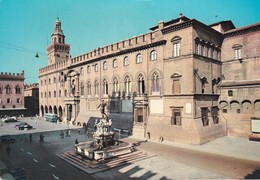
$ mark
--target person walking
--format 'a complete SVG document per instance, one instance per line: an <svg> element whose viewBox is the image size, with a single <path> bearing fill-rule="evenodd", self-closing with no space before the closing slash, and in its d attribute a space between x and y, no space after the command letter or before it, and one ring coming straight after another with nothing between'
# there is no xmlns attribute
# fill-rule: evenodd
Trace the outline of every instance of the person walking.
<svg viewBox="0 0 260 180"><path fill-rule="evenodd" d="M32 140L32 134L29 134L29 139L31 143Z"/></svg>
<svg viewBox="0 0 260 180"><path fill-rule="evenodd" d="M76 144L78 144L78 140L76 138L75 143Z"/></svg>

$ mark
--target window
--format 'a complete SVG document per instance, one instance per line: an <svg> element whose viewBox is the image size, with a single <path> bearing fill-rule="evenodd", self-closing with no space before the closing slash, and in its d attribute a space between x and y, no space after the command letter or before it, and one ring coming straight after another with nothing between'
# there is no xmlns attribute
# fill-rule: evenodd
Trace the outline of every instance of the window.
<svg viewBox="0 0 260 180"><path fill-rule="evenodd" d="M218 107L212 107L211 110L211 114L214 124L218 124L219 122L218 111Z"/></svg>
<svg viewBox="0 0 260 180"><path fill-rule="evenodd" d="M82 75L84 74L84 70L83 67L81 67L80 72L81 76Z"/></svg>
<svg viewBox="0 0 260 180"><path fill-rule="evenodd" d="M195 54L198 54L199 50L199 45L196 41L195 46Z"/></svg>
<svg viewBox="0 0 260 180"><path fill-rule="evenodd" d="M142 55L140 54L139 53L136 57L136 62L137 64L142 63Z"/></svg>
<svg viewBox="0 0 260 180"><path fill-rule="evenodd" d="M49 84L51 84L51 79L49 77Z"/></svg>
<svg viewBox="0 0 260 180"><path fill-rule="evenodd" d="M95 72L98 72L98 64L95 64Z"/></svg>
<svg viewBox="0 0 260 180"><path fill-rule="evenodd" d="M20 98L17 98L16 101L16 103L20 103Z"/></svg>
<svg viewBox="0 0 260 180"><path fill-rule="evenodd" d="M113 92L119 92L119 85L118 80L119 79L115 78L113 80Z"/></svg>
<svg viewBox="0 0 260 180"><path fill-rule="evenodd" d="M172 80L173 78L172 85L172 94L179 94L181 91L180 79L182 75L177 72L176 72L172 75L171 76Z"/></svg>
<svg viewBox="0 0 260 180"><path fill-rule="evenodd" d="M17 94L21 94L21 89L18 84L15 88L15 93Z"/></svg>
<svg viewBox="0 0 260 180"><path fill-rule="evenodd" d="M99 93L99 82L96 80L94 85L95 95L98 95Z"/></svg>
<svg viewBox="0 0 260 180"><path fill-rule="evenodd" d="M229 97L233 96L233 91L232 90L228 90L228 95Z"/></svg>
<svg viewBox="0 0 260 180"><path fill-rule="evenodd" d="M130 65L129 64L129 59L127 55L124 59L124 66Z"/></svg>
<svg viewBox="0 0 260 180"><path fill-rule="evenodd" d="M173 46L173 57L179 57L180 55L180 46L181 38L179 36L175 36L172 40Z"/></svg>
<svg viewBox="0 0 260 180"><path fill-rule="evenodd" d="M45 99L47 97L47 93L45 91L44 95Z"/></svg>
<svg viewBox="0 0 260 180"><path fill-rule="evenodd" d="M172 90L173 94L179 94L180 92L180 80L178 79L173 79Z"/></svg>
<svg viewBox="0 0 260 180"><path fill-rule="evenodd" d="M56 97L56 91L54 91L54 97Z"/></svg>
<svg viewBox="0 0 260 180"><path fill-rule="evenodd" d="M41 98L43 98L43 93L41 91Z"/></svg>
<svg viewBox="0 0 260 180"><path fill-rule="evenodd" d="M87 95L90 96L91 94L91 84L88 80L87 85Z"/></svg>
<svg viewBox="0 0 260 180"><path fill-rule="evenodd" d="M89 66L91 65L87 66L87 73L90 74L91 72L91 66Z"/></svg>
<svg viewBox="0 0 260 180"><path fill-rule="evenodd" d="M209 125L208 112L208 108L206 107L201 107L201 118L203 126L208 126Z"/></svg>
<svg viewBox="0 0 260 180"><path fill-rule="evenodd" d="M145 91L145 83L144 78L142 74L141 73L138 77L138 92L139 94L143 94Z"/></svg>
<svg viewBox="0 0 260 180"><path fill-rule="evenodd" d="M204 56L204 46L202 44L200 47L200 55Z"/></svg>
<svg viewBox="0 0 260 180"><path fill-rule="evenodd" d="M81 96L84 96L84 84L85 83L81 82Z"/></svg>
<svg viewBox="0 0 260 180"><path fill-rule="evenodd" d="M67 94L67 90L64 91L64 95L66 98Z"/></svg>
<svg viewBox="0 0 260 180"><path fill-rule="evenodd" d="M118 63L117 59L114 59L113 62L113 68L117 68L118 67Z"/></svg>
<svg viewBox="0 0 260 180"><path fill-rule="evenodd" d="M131 92L131 81L129 76L126 76L125 79L124 83L125 87L125 93L127 94Z"/></svg>
<svg viewBox="0 0 260 180"><path fill-rule="evenodd" d="M10 85L7 85L6 88L6 94L11 94L12 92Z"/></svg>
<svg viewBox="0 0 260 180"><path fill-rule="evenodd" d="M106 79L104 79L103 82L103 94L106 94L107 96L108 92L108 83Z"/></svg>
<svg viewBox="0 0 260 180"><path fill-rule="evenodd" d="M49 90L49 97L51 97L51 92Z"/></svg>
<svg viewBox="0 0 260 180"><path fill-rule="evenodd" d="M154 72L152 78L152 92L159 92L159 76L157 72Z"/></svg>
<svg viewBox="0 0 260 180"><path fill-rule="evenodd" d="M103 70L107 70L108 68L106 60L103 64Z"/></svg>
<svg viewBox="0 0 260 180"><path fill-rule="evenodd" d="M234 59L242 59L241 51L242 47L243 46L239 44L235 44L235 46L234 44L232 48L234 49Z"/></svg>
<svg viewBox="0 0 260 180"><path fill-rule="evenodd" d="M181 126L182 122L181 124L181 109L174 109L172 110L171 125L176 125Z"/></svg>
<svg viewBox="0 0 260 180"><path fill-rule="evenodd" d="M61 90L59 90L59 97L61 97Z"/></svg>
<svg viewBox="0 0 260 180"><path fill-rule="evenodd" d="M157 60L157 53L154 49L152 52L151 50L150 59L152 61Z"/></svg>
<svg viewBox="0 0 260 180"><path fill-rule="evenodd" d="M11 99L9 97L7 100L7 103L11 103Z"/></svg>
<svg viewBox="0 0 260 180"><path fill-rule="evenodd" d="M56 83L56 77L54 77L53 80L54 83Z"/></svg>

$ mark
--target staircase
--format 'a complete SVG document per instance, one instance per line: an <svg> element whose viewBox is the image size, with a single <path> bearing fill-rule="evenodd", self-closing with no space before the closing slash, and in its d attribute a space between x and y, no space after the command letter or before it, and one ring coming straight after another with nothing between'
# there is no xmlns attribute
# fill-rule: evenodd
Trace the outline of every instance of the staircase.
<svg viewBox="0 0 260 180"><path fill-rule="evenodd" d="M149 158L154 156L155 155L150 155L142 151L138 150L134 151L134 152L122 155L109 159L102 160L98 161L90 160L78 154L77 154L73 151L66 152L61 155L60 158L64 159L66 161L76 167L89 174L93 174L98 172L105 171L118 166L125 165L138 161Z"/></svg>

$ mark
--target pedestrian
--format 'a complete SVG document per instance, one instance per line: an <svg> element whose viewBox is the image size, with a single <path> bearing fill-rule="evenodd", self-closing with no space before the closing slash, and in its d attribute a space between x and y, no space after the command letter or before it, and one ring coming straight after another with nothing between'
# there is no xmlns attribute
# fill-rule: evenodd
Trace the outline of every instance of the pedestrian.
<svg viewBox="0 0 260 180"><path fill-rule="evenodd" d="M78 144L78 140L76 138L75 143L76 144Z"/></svg>
<svg viewBox="0 0 260 180"><path fill-rule="evenodd" d="M60 135L61 137L62 140L64 137L64 132L62 130Z"/></svg>
<svg viewBox="0 0 260 180"><path fill-rule="evenodd" d="M44 137L40 132L40 142L44 142Z"/></svg>
<svg viewBox="0 0 260 180"><path fill-rule="evenodd" d="M150 139L150 132L147 132L147 138Z"/></svg>
<svg viewBox="0 0 260 180"><path fill-rule="evenodd" d="M78 128L78 134L80 134L80 128Z"/></svg>
<svg viewBox="0 0 260 180"><path fill-rule="evenodd" d="M32 134L29 134L30 143L32 140Z"/></svg>
<svg viewBox="0 0 260 180"><path fill-rule="evenodd" d="M6 151L9 158L11 151L11 150L10 146L9 145L6 147Z"/></svg>

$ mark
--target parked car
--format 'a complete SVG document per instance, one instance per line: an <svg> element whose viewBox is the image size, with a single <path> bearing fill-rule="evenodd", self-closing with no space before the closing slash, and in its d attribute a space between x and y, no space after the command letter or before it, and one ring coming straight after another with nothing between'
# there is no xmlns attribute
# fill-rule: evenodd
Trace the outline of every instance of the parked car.
<svg viewBox="0 0 260 180"><path fill-rule="evenodd" d="M17 119L18 118L14 116L12 117L7 117L3 119L3 122L7 123L12 122L18 122Z"/></svg>
<svg viewBox="0 0 260 180"><path fill-rule="evenodd" d="M34 127L25 122L22 122L18 124L14 127L19 130L22 130L27 129L25 130L29 129L28 130L33 128Z"/></svg>
<svg viewBox="0 0 260 180"><path fill-rule="evenodd" d="M0 138L2 143L14 143L15 142L15 138L9 135L2 135L1 138Z"/></svg>

